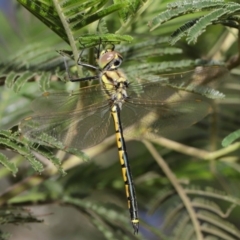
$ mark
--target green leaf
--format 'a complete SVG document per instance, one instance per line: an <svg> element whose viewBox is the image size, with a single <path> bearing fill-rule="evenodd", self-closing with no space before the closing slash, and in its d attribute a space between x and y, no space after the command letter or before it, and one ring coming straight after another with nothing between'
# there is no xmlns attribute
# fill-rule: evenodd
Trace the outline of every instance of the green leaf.
<svg viewBox="0 0 240 240"><path fill-rule="evenodd" d="M155 35L148 33L146 23L149 19L154 19L170 1L152 1L130 0L117 2L126 5L113 14L105 15L104 10L114 6L109 0L90 0L38 0L22 1L37 17L57 33L48 31L30 16L18 15L18 29L21 34L21 40L16 41L19 36L10 34L2 28L3 44L0 67L1 85L5 85L5 78L11 88L22 91L17 94L16 102L6 103L3 95L14 95L13 90L2 87L0 115L6 127L6 121L9 127L18 123L30 110L28 103L39 94L39 88L44 91L51 87L51 92L60 91L74 88L76 84L57 82L64 77L66 72L62 57L54 52L59 49L66 49L62 54L71 56L67 61L72 75L82 77L92 75L86 70L77 72L76 61L79 56L81 41L87 46L104 48L105 43L109 41L115 44L115 48L123 57L122 70L133 87L136 82L147 81L163 81L173 87L193 92L210 97L218 98L222 96L219 92L206 87L187 84L192 80L198 83L207 79L206 84L216 83L223 78L223 83L218 89L223 89L228 97L227 108L217 106L226 100L215 101L218 111L214 114L221 123L217 126L219 136L237 127L239 95L239 83L220 74L220 78L208 71L195 74L195 67L199 64L204 68L211 63L211 59L197 62L195 58L202 56L216 56L222 54L225 60L230 55L237 52L237 44L233 43L230 48L223 51L220 45L221 41L229 32L215 29L215 23L238 28L239 18L239 4L226 1L180 1L168 5L170 18L176 20L159 28ZM137 180L135 181L138 201L147 205L154 199L153 216L148 216L147 223L151 217L158 220L158 212L165 214L163 229L142 223L140 227L146 229L158 239L227 239L238 238L239 234L236 223L239 215L239 200L237 196L239 167L238 156L233 154L210 163L207 158L208 152L203 150L209 146L209 133L211 139L218 139L214 132L208 133L207 128L216 129L215 122L203 120L202 123L178 135L172 134L181 144L161 137L150 139L156 142L156 152L160 152L164 162L163 167L158 167L159 158L149 155L149 151L137 142L126 143ZM74 167L81 162L76 158L72 159L68 154L64 155L65 167L71 169L66 177L59 179L56 170L49 167L43 177L25 179L11 189L4 201L13 204L33 204L37 200L49 202L63 201L77 207L84 215L106 239L135 239L144 237L133 235L126 209L115 205L126 206L125 197L120 186L124 186L119 173L119 163L106 158L108 149L117 151L115 145L106 145L97 148L99 152L89 151L91 156L103 158L94 168L89 163L87 169L84 164ZM60 150L85 158L84 154L77 149L68 148L68 144L64 145L55 140L43 135L36 147L35 138L28 140L7 132L0 132L1 147L13 151L21 161L30 161L35 169L42 168L34 162L40 155L52 162L61 174L66 174L61 166L62 160L55 156L55 150ZM168 46L169 35L180 25L174 42L184 36L195 41L198 37L212 23L211 32L203 35L199 44L195 46L188 46L183 43L176 48ZM192 190L193 183L200 184L201 189L208 185L213 185L217 188L226 188L221 194L206 190ZM88 63L95 63L94 50L83 51L83 59ZM46 178L52 178L56 185L46 189ZM28 191L29 195L11 196L22 189ZM45 106L38 104L37 109L45 116ZM134 42L129 44L130 37L126 34L134 34ZM41 122L36 137L42 133ZM214 171L222 178L216 178L210 169ZM163 188L169 189L165 194L160 194ZM104 205L111 198L114 204ZM187 107L189 102L185 101L181 108ZM48 147L41 143L49 139ZM62 99L56 98L57 106ZM168 105L163 102L162 106L168 109ZM187 70L194 70L189 74L185 74ZM44 183L39 188L35 185L40 183ZM68 116L65 126L68 130ZM129 133L124 127L124 135ZM146 115L146 121L152 120ZM118 202L113 198L117 194ZM169 163L168 172L165 164ZM130 154L134 150L137 154ZM164 176L171 173L168 178ZM151 3L147 9L147 3ZM24 20L30 19L30 23ZM182 179L175 177L180 175ZM121 45L117 45L121 40Z"/></svg>
<svg viewBox="0 0 240 240"><path fill-rule="evenodd" d="M125 22L130 19L134 17L140 9L148 0L126 0L128 1L120 0L114 0L115 3L127 3L127 6L119 11L119 16L122 21Z"/></svg>
<svg viewBox="0 0 240 240"><path fill-rule="evenodd" d="M79 2L80 1L71 1L67 0L69 1L64 1L62 5L61 3L61 8L64 10L65 14L68 18L68 21L72 23L75 22L79 21L79 17L81 21L86 15L90 15L95 12L99 11L107 2L107 0L101 0L103 1L95 0L87 0Z"/></svg>
<svg viewBox="0 0 240 240"><path fill-rule="evenodd" d="M27 9L39 19L47 26L68 43L68 39L62 23L55 9L54 9L52 1L46 0L16 0Z"/></svg>
<svg viewBox="0 0 240 240"><path fill-rule="evenodd" d="M126 6L125 4L116 4L105 8L89 16L83 18L82 21L79 22L75 24L73 24L72 29L75 33L73 34L76 35L77 31L78 31L83 27L110 14L117 11Z"/></svg>
<svg viewBox="0 0 240 240"><path fill-rule="evenodd" d="M51 75L51 73L43 72L40 77L39 82L38 81L41 91L43 92L47 91L50 87Z"/></svg>
<svg viewBox="0 0 240 240"><path fill-rule="evenodd" d="M32 153L30 149L27 147L22 147L21 151L22 150L23 151L22 154L25 158L26 156L26 160L29 161L29 162L35 171L39 172L39 173L43 172L44 168L43 164L39 161L37 159Z"/></svg>
<svg viewBox="0 0 240 240"><path fill-rule="evenodd" d="M18 133L11 133L11 131L0 130L0 144L1 144L16 151L17 152L21 155L25 157L30 163L34 169L35 171L42 172L44 168L43 167L42 163L36 159L36 158L32 153L29 147L25 146L24 143L19 137ZM3 160L5 164L6 164L6 159L4 160L3 156L2 158ZM17 170L13 170L14 173ZM11 164L8 166L9 167Z"/></svg>
<svg viewBox="0 0 240 240"><path fill-rule="evenodd" d="M31 212L29 209L20 208L14 207L6 207L6 206L0 209L0 211L1 218L0 219L0 223L1 225L6 224L17 224L30 223L43 222L43 220L40 220L35 217Z"/></svg>
<svg viewBox="0 0 240 240"><path fill-rule="evenodd" d="M13 85L13 89L15 92L19 92L23 85L34 77L36 74L32 72L26 71L27 72L22 72L21 75L19 75L17 79L16 79L14 84L11 85Z"/></svg>
<svg viewBox="0 0 240 240"><path fill-rule="evenodd" d="M98 34L100 35L92 34L84 35L79 38L79 41L80 43L84 48L91 47L98 45L100 42L103 43L115 43L117 44L121 42L121 41L130 42L134 39L130 36L128 35L124 35L112 34L108 33L106 34Z"/></svg>
<svg viewBox="0 0 240 240"><path fill-rule="evenodd" d="M18 171L18 170L15 164L11 162L10 161L4 154L0 153L0 160L1 164L5 166L8 170L12 172L13 176L16 176L16 174ZM2 143L1 139L0 142Z"/></svg>
<svg viewBox="0 0 240 240"><path fill-rule="evenodd" d="M217 9L208 14L201 18L197 21L196 22L188 31L188 33L189 37L187 39L189 44L192 43L196 43L198 36L199 36L205 31L207 26L211 25L214 21L218 20L219 18L225 14L226 14L226 10L222 8L223 9Z"/></svg>
<svg viewBox="0 0 240 240"><path fill-rule="evenodd" d="M64 148L63 150L80 158L84 160L84 161L88 161L89 159L89 158L86 154L79 150L75 148Z"/></svg>
<svg viewBox="0 0 240 240"><path fill-rule="evenodd" d="M216 0L218 1L212 0L204 0L200 1L192 0L187 0L185 1L181 1L169 4L167 10L161 13L156 17L152 19L149 23L150 29L150 31L154 30L162 24L168 21L178 17L184 15L205 10L208 10L216 8L222 8L225 4L223 0Z"/></svg>
<svg viewBox="0 0 240 240"><path fill-rule="evenodd" d="M225 147L229 146L231 144L235 141L240 138L240 130L237 130L233 132L227 136L222 140L222 146Z"/></svg>
<svg viewBox="0 0 240 240"><path fill-rule="evenodd" d="M18 74L12 71L13 72L10 72L7 76L6 80L5 81L7 87L12 87L13 86L15 82L17 77L18 77Z"/></svg>
<svg viewBox="0 0 240 240"><path fill-rule="evenodd" d="M54 165L58 170L62 176L65 176L66 174L65 170L61 167L62 163L59 158L55 157L55 155L53 153L44 151L39 149L39 148L33 146L32 149L40 154L46 158L54 164Z"/></svg>
<svg viewBox="0 0 240 240"><path fill-rule="evenodd" d="M188 31L200 18L196 18L198 19L194 19L190 21L189 21L180 27L175 31L171 34L170 44L173 45L184 36L187 35Z"/></svg>

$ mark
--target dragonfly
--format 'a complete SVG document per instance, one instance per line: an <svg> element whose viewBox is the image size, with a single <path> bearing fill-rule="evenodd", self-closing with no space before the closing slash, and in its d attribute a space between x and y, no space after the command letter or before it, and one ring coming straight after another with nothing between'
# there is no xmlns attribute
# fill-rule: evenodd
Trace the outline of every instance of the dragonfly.
<svg viewBox="0 0 240 240"><path fill-rule="evenodd" d="M212 73L222 67L203 67L198 75L195 70L173 74L167 74L161 79L157 77L151 80L138 78L137 82L130 82L125 74L120 68L123 61L122 55L115 49L115 45L111 44L101 52L99 51L97 58L97 66L82 62L80 53L77 63L96 72L96 75L75 79L69 79L73 82L81 81L98 80L97 84L81 88L70 93L64 92L56 93L44 92L41 97L34 100L32 104L32 108L35 114L22 120L20 124L20 131L29 139L42 144L47 144L52 139L62 142L64 146L76 148L81 150L86 149L98 144L115 132L119 158L126 192L127 202L134 233L137 233L139 229L139 218L136 194L131 171L123 133L132 136L145 136L151 133L158 135L170 130L172 131L187 127L199 121L209 113L211 106L210 99L210 95L216 95L216 98L223 96L219 92L203 86L198 88L202 90L198 90L197 85L203 84L204 80L198 77L203 73ZM193 82L189 80L192 78Z"/></svg>

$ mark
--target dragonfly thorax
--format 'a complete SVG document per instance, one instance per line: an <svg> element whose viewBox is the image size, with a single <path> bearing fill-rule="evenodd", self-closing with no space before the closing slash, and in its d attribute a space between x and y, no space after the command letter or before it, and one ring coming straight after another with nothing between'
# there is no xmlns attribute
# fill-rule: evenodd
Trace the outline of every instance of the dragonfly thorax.
<svg viewBox="0 0 240 240"><path fill-rule="evenodd" d="M128 97L127 93L127 89L129 85L129 83L126 78L124 74L121 70L117 70L115 71L103 71L101 77L101 82L106 94L109 98L111 102L111 104L118 104L121 110L122 105Z"/></svg>

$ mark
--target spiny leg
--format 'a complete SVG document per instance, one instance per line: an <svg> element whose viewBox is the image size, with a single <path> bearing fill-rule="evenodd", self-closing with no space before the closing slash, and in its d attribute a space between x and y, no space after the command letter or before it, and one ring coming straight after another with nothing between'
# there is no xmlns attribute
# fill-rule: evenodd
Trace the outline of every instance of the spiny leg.
<svg viewBox="0 0 240 240"><path fill-rule="evenodd" d="M79 78L75 78L75 79L71 77L69 69L67 62L65 58L65 56L63 56L65 68L66 68L67 75L69 80L72 82L86 81L95 80L99 79L99 76L97 75L87 77ZM84 67L91 68L98 71L99 70L98 67L94 66L90 64L84 63L80 61L82 56L82 54L84 50L84 49L80 52L79 57L77 61L77 64Z"/></svg>

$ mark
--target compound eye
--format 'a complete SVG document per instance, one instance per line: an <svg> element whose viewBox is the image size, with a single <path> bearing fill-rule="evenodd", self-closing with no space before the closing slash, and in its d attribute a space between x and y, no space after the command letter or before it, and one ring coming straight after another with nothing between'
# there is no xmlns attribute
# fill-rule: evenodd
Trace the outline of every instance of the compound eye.
<svg viewBox="0 0 240 240"><path fill-rule="evenodd" d="M122 57L119 52L114 51L110 51L112 52L103 52L100 57L98 62L100 69L103 69L107 67L109 69L114 70L120 66L122 62Z"/></svg>
<svg viewBox="0 0 240 240"><path fill-rule="evenodd" d="M114 67L116 67L116 68L120 66L122 62L122 59L116 59L116 61L115 59L113 63Z"/></svg>
<svg viewBox="0 0 240 240"><path fill-rule="evenodd" d="M106 52L101 55L103 56L100 56L99 61L98 63L100 68L102 69L111 62L114 58L114 53L112 52Z"/></svg>

